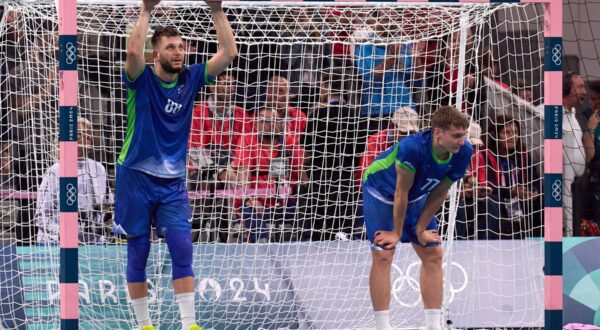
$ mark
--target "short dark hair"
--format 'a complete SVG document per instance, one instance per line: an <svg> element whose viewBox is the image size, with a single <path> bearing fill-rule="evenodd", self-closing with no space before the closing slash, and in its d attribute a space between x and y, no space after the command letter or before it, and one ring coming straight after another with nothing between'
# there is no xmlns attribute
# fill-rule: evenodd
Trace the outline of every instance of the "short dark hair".
<svg viewBox="0 0 600 330"><path fill-rule="evenodd" d="M166 37L181 37L181 35L177 29L175 27L171 26L160 26L155 29L151 39L152 46L155 47L158 43L161 37L165 36Z"/></svg>
<svg viewBox="0 0 600 330"><path fill-rule="evenodd" d="M453 106L442 106L435 111L432 116L431 120L431 124L432 128L439 128L445 130L449 129L453 126L456 128L460 128L467 129L469 126L469 120L466 116Z"/></svg>

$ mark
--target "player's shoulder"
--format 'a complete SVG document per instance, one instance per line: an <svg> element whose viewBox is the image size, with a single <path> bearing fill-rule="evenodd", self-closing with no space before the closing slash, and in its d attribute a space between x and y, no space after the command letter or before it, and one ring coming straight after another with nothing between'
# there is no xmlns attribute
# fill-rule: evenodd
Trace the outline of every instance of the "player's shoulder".
<svg viewBox="0 0 600 330"><path fill-rule="evenodd" d="M399 142L404 149L417 150L423 150L423 148L428 149L428 141L430 141L429 136L430 136L429 131L420 131L409 135L404 138Z"/></svg>

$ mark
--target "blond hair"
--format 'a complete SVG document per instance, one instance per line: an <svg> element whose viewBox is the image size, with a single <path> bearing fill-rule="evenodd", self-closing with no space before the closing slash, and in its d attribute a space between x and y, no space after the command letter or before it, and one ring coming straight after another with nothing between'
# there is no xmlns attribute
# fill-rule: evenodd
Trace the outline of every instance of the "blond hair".
<svg viewBox="0 0 600 330"><path fill-rule="evenodd" d="M442 106L436 110L433 114L431 118L431 124L432 128L439 128L445 130L449 129L453 126L456 128L468 129L469 125L469 120L466 116L453 106Z"/></svg>

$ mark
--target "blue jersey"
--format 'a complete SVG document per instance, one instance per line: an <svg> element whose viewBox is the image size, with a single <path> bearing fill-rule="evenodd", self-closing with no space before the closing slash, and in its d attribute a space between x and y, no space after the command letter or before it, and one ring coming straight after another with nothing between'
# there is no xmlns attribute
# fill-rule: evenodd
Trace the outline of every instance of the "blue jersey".
<svg viewBox="0 0 600 330"><path fill-rule="evenodd" d="M413 184L407 196L410 203L431 192L443 179L457 181L463 177L470 163L472 152L472 145L467 139L457 154L451 154L447 160L440 160L433 151L432 144L432 131L425 131L409 135L379 155L367 169L363 177L363 189L367 190L382 199L392 202L394 198L397 176L395 164L415 174Z"/></svg>
<svg viewBox="0 0 600 330"><path fill-rule="evenodd" d="M186 67L179 73L176 81L170 83L162 82L150 66L146 66L141 74L133 82L123 70L123 80L128 89L127 98L127 113L128 121L125 140L117 163L126 167L144 172L157 177L169 178L184 177L186 170L186 161L188 140L192 117L194 100L199 90L206 85L213 82L214 78L208 75L206 64L195 64Z"/></svg>

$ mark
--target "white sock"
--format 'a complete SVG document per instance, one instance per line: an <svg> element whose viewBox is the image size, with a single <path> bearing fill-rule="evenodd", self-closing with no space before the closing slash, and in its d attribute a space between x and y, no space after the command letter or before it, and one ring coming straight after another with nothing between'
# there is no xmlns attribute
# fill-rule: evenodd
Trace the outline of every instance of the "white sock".
<svg viewBox="0 0 600 330"><path fill-rule="evenodd" d="M378 330L391 330L391 327L389 319L389 310L383 310L381 311L374 311L375 323L375 329Z"/></svg>
<svg viewBox="0 0 600 330"><path fill-rule="evenodd" d="M131 304L134 310L134 313L139 327L141 328L145 326L149 326L151 325L148 307L148 300L147 296L142 298L134 299L131 300Z"/></svg>
<svg viewBox="0 0 600 330"><path fill-rule="evenodd" d="M182 322L182 326L184 330L188 330L195 322L195 293L183 293L175 295L176 301L178 303Z"/></svg>
<svg viewBox="0 0 600 330"><path fill-rule="evenodd" d="M441 330L441 309L425 309L424 312L425 322L425 326L426 330Z"/></svg>

